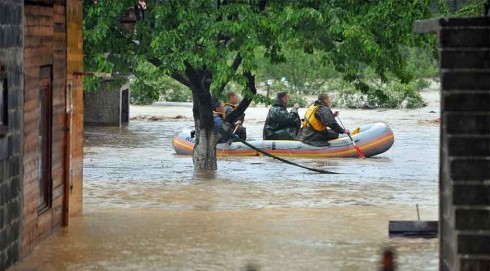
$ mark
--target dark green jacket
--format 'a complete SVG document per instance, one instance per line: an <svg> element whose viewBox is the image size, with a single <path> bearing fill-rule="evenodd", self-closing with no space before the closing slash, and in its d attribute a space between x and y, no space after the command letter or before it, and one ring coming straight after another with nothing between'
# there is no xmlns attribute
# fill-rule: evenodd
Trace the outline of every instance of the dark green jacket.
<svg viewBox="0 0 490 271"><path fill-rule="evenodd" d="M276 104L270 108L264 127L263 132L263 140L294 140L298 132L301 125L301 121L296 108L292 108L290 112L288 112L286 107L276 101Z"/></svg>

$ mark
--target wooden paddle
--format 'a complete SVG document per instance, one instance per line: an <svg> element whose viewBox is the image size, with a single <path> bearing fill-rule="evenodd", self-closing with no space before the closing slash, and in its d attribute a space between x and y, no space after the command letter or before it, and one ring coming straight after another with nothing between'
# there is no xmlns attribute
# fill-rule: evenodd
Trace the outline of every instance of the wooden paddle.
<svg viewBox="0 0 490 271"><path fill-rule="evenodd" d="M364 159L366 158L364 154L361 149L357 146L355 142L351 136L349 132L348 134L347 134L355 148L359 156L359 157ZM337 117L342 127L345 131L345 127L338 116Z"/></svg>
<svg viewBox="0 0 490 271"><path fill-rule="evenodd" d="M234 135L241 124L242 123L238 123L235 128L233 132L233 136Z"/></svg>

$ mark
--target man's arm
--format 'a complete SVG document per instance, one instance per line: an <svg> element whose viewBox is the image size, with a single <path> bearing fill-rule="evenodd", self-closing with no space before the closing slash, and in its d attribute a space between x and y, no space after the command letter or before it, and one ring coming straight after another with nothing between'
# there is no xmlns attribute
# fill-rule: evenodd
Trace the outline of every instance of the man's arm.
<svg viewBox="0 0 490 271"><path fill-rule="evenodd" d="M327 106L322 106L316 113L316 115L320 121L322 123L330 128L336 132L343 134L344 132L344 128L343 128L339 125L335 119L335 117L330 108L326 107Z"/></svg>
<svg viewBox="0 0 490 271"><path fill-rule="evenodd" d="M231 106L227 105L224 107L225 114L225 118L235 109Z"/></svg>

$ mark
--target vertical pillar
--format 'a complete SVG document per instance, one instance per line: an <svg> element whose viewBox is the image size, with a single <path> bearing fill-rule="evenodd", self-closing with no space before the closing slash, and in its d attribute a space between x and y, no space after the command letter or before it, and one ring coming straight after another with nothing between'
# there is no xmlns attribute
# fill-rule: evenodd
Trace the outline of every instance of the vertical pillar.
<svg viewBox="0 0 490 271"><path fill-rule="evenodd" d="M74 215L80 214L82 210L83 200L83 136L78 136L83 134L83 111L84 107L83 98L83 78L74 76L74 71L83 71L83 22L82 1L66 1L67 47L67 73L66 100L67 124L68 130L66 133L67 143L66 147L65 174L64 225L68 225L68 217Z"/></svg>
<svg viewBox="0 0 490 271"><path fill-rule="evenodd" d="M490 54L490 17L474 17L470 18L446 18L415 23L415 32L438 33L438 39L440 62L441 92L440 172L439 177L440 183L440 270L486 271L490 270Z"/></svg>
<svg viewBox="0 0 490 271"><path fill-rule="evenodd" d="M441 208L440 212L441 230L441 270L490 270L490 109L490 72L489 65L490 29L489 16L479 18L453 18L440 21L441 27L439 33L442 123L441 127L440 178Z"/></svg>

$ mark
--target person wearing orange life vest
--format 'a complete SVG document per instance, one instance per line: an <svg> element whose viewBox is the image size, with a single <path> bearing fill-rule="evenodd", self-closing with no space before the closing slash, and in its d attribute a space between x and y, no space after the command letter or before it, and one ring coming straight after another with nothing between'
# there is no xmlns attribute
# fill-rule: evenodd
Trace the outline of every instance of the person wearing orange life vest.
<svg viewBox="0 0 490 271"><path fill-rule="evenodd" d="M236 108L238 104L238 96L234 91L230 91L227 93L228 101L224 106L224 110L225 114L226 117L233 112ZM240 139L246 140L247 136L246 129L243 125L245 114L242 114L239 118L239 119L234 122L231 128ZM239 140L235 138L233 141L237 141ZM228 121L226 118L224 119Z"/></svg>
<svg viewBox="0 0 490 271"><path fill-rule="evenodd" d="M329 146L330 144L328 140L339 138L339 134L348 134L350 131L341 127L334 118L338 115L338 111L334 112L330 109L331 103L329 96L325 93L323 93L318 96L318 100L313 103L308 109L302 122L302 128L297 138L297 139L306 144L317 146Z"/></svg>
<svg viewBox="0 0 490 271"><path fill-rule="evenodd" d="M213 115L214 127L213 127L215 132L220 133L220 138L217 143L223 143L227 142L232 138L230 138L225 135L221 134L220 129L224 128L222 127L224 123L225 115L223 103L222 103L217 99L213 97L212 100Z"/></svg>

